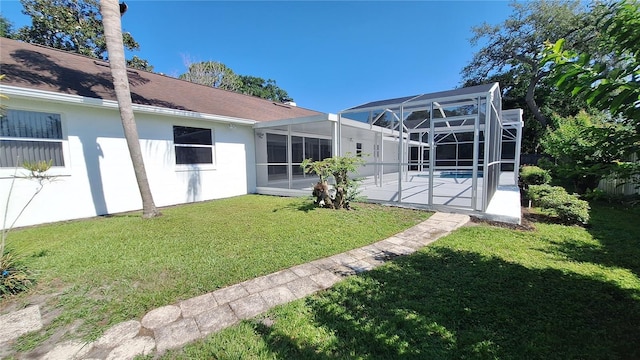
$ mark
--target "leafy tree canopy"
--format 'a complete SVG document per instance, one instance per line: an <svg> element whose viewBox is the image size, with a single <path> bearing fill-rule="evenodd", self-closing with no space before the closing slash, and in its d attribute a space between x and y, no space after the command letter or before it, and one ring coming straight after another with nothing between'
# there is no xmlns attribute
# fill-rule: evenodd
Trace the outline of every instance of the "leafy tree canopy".
<svg viewBox="0 0 640 360"><path fill-rule="evenodd" d="M20 0L23 6L23 13L31 17L32 24L23 27L17 30L15 38L27 42L46 46L100 59L107 60L107 50L102 19L98 5L98 0ZM125 48L129 50L139 50L139 45L129 33L123 33L123 40ZM146 62L146 68L150 67L145 60L136 57L129 61L136 66Z"/></svg>
<svg viewBox="0 0 640 360"><path fill-rule="evenodd" d="M592 40L596 35L594 12L582 6L580 1L548 1L512 2L513 13L502 23L495 25L485 23L472 29L475 36L471 39L471 45L483 44L466 67L462 71L464 86L499 81L503 92L503 97L506 107L519 107L525 109L525 130L523 147L525 152L537 152L539 138L544 131L552 114L558 113L563 116L575 115L581 108L572 97L554 94L555 84L548 79L548 69L539 64L542 50L546 40L565 38L575 47L597 53Z"/></svg>
<svg viewBox="0 0 640 360"><path fill-rule="evenodd" d="M603 11L598 23L603 37L599 44L608 54L604 57L595 57L590 54L571 47L565 40L559 40L554 44L548 43L545 56L541 61L542 65L551 67L552 71L551 76L560 90L567 94L578 97L594 108L611 114L615 118L609 122L623 127L626 131L609 135L605 140L601 139L597 151L602 152L612 147L625 155L624 160L630 159L632 152L637 154L640 147L640 46L640 3L636 1L630 2L625 1L599 6ZM624 171L618 175L623 178L630 178L634 175L640 175L640 163L625 161L619 163Z"/></svg>
<svg viewBox="0 0 640 360"><path fill-rule="evenodd" d="M144 71L153 72L154 67L146 60L138 57L139 56L134 55L132 58L127 60L127 67L135 69L144 70Z"/></svg>
<svg viewBox="0 0 640 360"><path fill-rule="evenodd" d="M0 15L0 37L12 38L14 34L13 28L13 24L5 17L1 14Z"/></svg>
<svg viewBox="0 0 640 360"><path fill-rule="evenodd" d="M636 132L640 133L640 3L624 1L607 6L599 5L604 10L599 22L603 36L600 46L607 51L608 57L598 58L573 46L563 38L554 44L548 43L545 56L541 61L542 66L551 62L552 70L552 77L559 89L570 95L578 95L593 107L623 117L623 121L629 122L635 126Z"/></svg>
<svg viewBox="0 0 640 360"><path fill-rule="evenodd" d="M187 63L187 72L179 76L179 78L185 80L203 85L241 93L274 101L284 102L293 100L289 96L287 92L276 85L276 81L271 79L266 80L259 77L236 74L233 70L221 62L213 61Z"/></svg>
<svg viewBox="0 0 640 360"><path fill-rule="evenodd" d="M179 76L180 79L199 84L231 91L238 91L241 86L241 81L238 75L235 74L232 69L220 62L214 61L187 63L188 70L187 72Z"/></svg>
<svg viewBox="0 0 640 360"><path fill-rule="evenodd" d="M625 123L616 121L602 114L589 114L584 111L573 117L554 117L554 129L545 134L541 141L544 152L553 158L553 162L541 162L541 166L549 168L552 172L554 177L562 182L564 186L583 194L589 189L594 190L602 178L614 174L622 178L628 178L633 172L638 170L638 165L625 161L633 150L619 144L633 136L633 129Z"/></svg>
<svg viewBox="0 0 640 360"><path fill-rule="evenodd" d="M276 81L271 79L265 80L259 77L240 75L240 79L242 84L239 91L244 94L255 96L262 98L279 102L286 102L292 100L289 96L287 92L276 85Z"/></svg>

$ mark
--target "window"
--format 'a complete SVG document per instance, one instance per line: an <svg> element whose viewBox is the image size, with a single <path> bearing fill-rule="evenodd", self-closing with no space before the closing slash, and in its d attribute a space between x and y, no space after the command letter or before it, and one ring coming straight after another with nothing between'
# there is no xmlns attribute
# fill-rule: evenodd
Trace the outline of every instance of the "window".
<svg viewBox="0 0 640 360"><path fill-rule="evenodd" d="M268 174L268 181L281 180L287 180L290 172L293 177L304 176L303 170L299 165L305 159L311 159L314 161L319 161L331 157L331 139L326 139L298 136L291 136L291 163L288 163L288 139L287 135L271 133L267 133L267 152Z"/></svg>
<svg viewBox="0 0 640 360"><path fill-rule="evenodd" d="M63 151L63 139L61 118L59 114L8 109L5 113L0 115L0 167L14 167L19 166L24 162L51 161L53 166L65 166Z"/></svg>
<svg viewBox="0 0 640 360"><path fill-rule="evenodd" d="M213 154L213 138L211 129L180 126L173 126L176 161L177 165L212 164L214 159Z"/></svg>

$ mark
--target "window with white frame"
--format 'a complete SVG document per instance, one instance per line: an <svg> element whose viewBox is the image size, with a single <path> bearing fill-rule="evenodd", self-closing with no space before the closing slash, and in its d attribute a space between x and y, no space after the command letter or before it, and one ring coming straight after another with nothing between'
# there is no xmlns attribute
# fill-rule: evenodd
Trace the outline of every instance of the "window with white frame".
<svg viewBox="0 0 640 360"><path fill-rule="evenodd" d="M173 126L176 165L214 164L214 156L213 133L212 129L181 126Z"/></svg>
<svg viewBox="0 0 640 360"><path fill-rule="evenodd" d="M0 115L0 168L21 166L25 161L32 162L42 161L51 162L53 166L65 166L63 150L63 138L61 118L60 114L8 109Z"/></svg>

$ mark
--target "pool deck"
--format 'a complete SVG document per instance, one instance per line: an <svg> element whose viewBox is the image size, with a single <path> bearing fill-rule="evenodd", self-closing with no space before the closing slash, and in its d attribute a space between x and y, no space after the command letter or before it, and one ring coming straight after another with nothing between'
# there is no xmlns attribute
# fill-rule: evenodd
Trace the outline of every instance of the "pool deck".
<svg viewBox="0 0 640 360"><path fill-rule="evenodd" d="M401 189L398 189L398 173L386 173L382 178L366 177L360 185L361 194L370 202L436 211L451 212L469 215L488 220L517 224L521 224L521 216L520 193L515 180L513 172L503 172L500 177L499 185L485 212L477 211L472 209L482 208L482 178L478 178L478 188L475 207L473 203L472 178L465 177L434 176L434 193L430 204L429 199L429 177L423 172L411 171L401 177ZM294 185L298 189L268 188L258 188L258 193L264 194L286 196L309 196L312 189L312 180L296 180Z"/></svg>

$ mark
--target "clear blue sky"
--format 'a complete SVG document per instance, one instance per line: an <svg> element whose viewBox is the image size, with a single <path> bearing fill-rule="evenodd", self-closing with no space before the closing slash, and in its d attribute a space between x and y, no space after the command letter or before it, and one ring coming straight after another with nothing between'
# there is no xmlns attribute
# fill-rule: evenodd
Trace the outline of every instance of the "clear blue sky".
<svg viewBox="0 0 640 360"><path fill-rule="evenodd" d="M302 107L333 113L370 101L452 89L461 85L460 71L470 60L477 49L470 46L471 27L482 23L499 24L512 13L507 1L294 1L157 1L128 0L129 9L122 19L124 31L130 32L140 45L140 50L132 53L148 60L156 71L175 77L185 72L184 59L222 62L238 74L274 79ZM21 4L16 0L2 0L0 10L17 28L30 22L30 18L21 14Z"/></svg>

